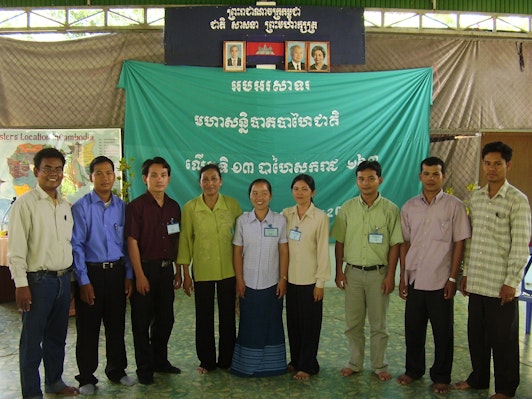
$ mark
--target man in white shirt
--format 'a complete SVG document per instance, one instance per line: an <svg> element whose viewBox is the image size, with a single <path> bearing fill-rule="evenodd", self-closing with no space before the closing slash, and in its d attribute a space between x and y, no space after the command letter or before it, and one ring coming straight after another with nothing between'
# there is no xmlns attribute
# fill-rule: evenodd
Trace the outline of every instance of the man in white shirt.
<svg viewBox="0 0 532 399"><path fill-rule="evenodd" d="M44 148L34 156L34 174L38 182L36 188L23 195L14 203L9 220L9 230L8 242L10 269L16 288L16 304L22 315L22 328L19 349L19 357L22 394L23 398L42 398L41 383L39 369L40 364L44 359L45 375L45 393L73 396L79 393L77 388L65 385L62 378L71 293L70 273L73 260L71 243L73 220L69 204L62 200L61 195L58 189L62 181L65 162L63 154L54 148Z"/></svg>

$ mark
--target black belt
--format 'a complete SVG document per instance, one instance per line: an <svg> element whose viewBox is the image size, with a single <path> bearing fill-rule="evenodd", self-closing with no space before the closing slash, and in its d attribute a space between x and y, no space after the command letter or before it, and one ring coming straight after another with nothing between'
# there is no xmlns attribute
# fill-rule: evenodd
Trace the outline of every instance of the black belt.
<svg viewBox="0 0 532 399"><path fill-rule="evenodd" d="M71 268L66 268L68 269L58 270L41 270L33 272L28 272L28 274L35 274L48 275L56 277L60 277L68 273L73 269Z"/></svg>
<svg viewBox="0 0 532 399"><path fill-rule="evenodd" d="M95 267L100 268L105 270L108 269L112 269L116 267L124 265L124 259L120 259L115 261L99 262L86 262L86 265L90 267Z"/></svg>
<svg viewBox="0 0 532 399"><path fill-rule="evenodd" d="M171 266L173 265L173 261L171 260L143 260L141 261L143 265L152 266L157 266L164 267Z"/></svg>
<svg viewBox="0 0 532 399"><path fill-rule="evenodd" d="M347 265L360 270L365 271L372 271L377 270L383 267L385 267L385 265L381 265L365 266L355 265L347 263Z"/></svg>

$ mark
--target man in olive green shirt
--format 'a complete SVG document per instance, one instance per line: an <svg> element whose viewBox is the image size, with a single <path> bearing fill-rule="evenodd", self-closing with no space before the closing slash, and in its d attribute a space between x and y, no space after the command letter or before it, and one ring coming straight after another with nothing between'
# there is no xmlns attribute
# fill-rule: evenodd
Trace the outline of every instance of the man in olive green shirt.
<svg viewBox="0 0 532 399"><path fill-rule="evenodd" d="M371 367L381 381L392 379L385 358L385 351L388 343L387 320L389 294L393 291L395 283L395 272L399 254L399 246L403 241L399 208L379 194L378 188L382 181L380 164L375 161L363 161L356 169L358 187L361 195L345 202L339 212L331 232L331 237L336 239L335 251L336 263L336 286L345 291L345 300L346 334L350 349L350 358L346 367L341 370L341 374L346 377L363 369L365 340L364 331L366 312L370 326ZM345 272L342 266L346 262Z"/></svg>

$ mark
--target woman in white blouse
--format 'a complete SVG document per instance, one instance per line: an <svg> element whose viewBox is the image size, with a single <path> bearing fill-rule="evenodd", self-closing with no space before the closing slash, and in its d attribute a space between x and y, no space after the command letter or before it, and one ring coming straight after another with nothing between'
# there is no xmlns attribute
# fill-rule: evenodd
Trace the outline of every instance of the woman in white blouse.
<svg viewBox="0 0 532 399"><path fill-rule="evenodd" d="M287 219L287 229L289 248L289 260L287 298L287 327L290 346L290 352L291 360L288 367L289 371L296 371L295 379L306 380L319 371L317 356L322 320L324 288L325 282L330 279L331 270L329 252L329 219L323 211L315 207L313 200L316 191L314 179L310 175L302 174L295 177L291 185L292 193L297 205L284 209L282 213Z"/></svg>

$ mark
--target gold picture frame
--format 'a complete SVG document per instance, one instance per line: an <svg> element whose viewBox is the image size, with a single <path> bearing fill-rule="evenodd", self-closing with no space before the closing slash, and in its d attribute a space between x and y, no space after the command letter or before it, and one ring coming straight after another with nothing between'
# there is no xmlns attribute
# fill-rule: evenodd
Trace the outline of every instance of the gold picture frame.
<svg viewBox="0 0 532 399"><path fill-rule="evenodd" d="M307 42L303 41L285 41L285 70L288 72L306 72L308 63L306 59L307 55L307 50L308 46Z"/></svg>
<svg viewBox="0 0 532 399"><path fill-rule="evenodd" d="M317 42L308 42L307 62L308 68L308 72L330 72L330 42L327 41Z"/></svg>
<svg viewBox="0 0 532 399"><path fill-rule="evenodd" d="M224 71L229 72L242 72L246 70L246 41L223 41L223 67Z"/></svg>

